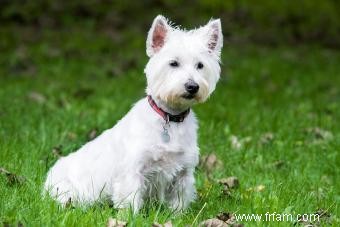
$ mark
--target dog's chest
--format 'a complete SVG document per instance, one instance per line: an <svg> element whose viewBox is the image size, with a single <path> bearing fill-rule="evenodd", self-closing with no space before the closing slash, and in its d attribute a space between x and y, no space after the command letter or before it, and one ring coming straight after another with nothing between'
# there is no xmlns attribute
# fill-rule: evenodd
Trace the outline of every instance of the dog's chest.
<svg viewBox="0 0 340 227"><path fill-rule="evenodd" d="M188 118L184 122L178 123L170 122L167 128L167 132L169 135L169 140L165 141L163 137L164 131L164 121L156 121L156 127L148 127L146 130L145 138L142 143L143 151L140 156L142 161L141 172L144 176L162 176L168 180L170 180L181 171L188 168L192 168L196 165L198 158L198 151L196 137L196 126L192 118Z"/></svg>
<svg viewBox="0 0 340 227"><path fill-rule="evenodd" d="M169 146L165 146L161 144L151 147L146 156L145 163L143 167L143 172L147 174L154 173L164 173L167 175L176 175L176 172L186 167L190 161L187 156L185 150L180 149ZM175 148L177 150L171 150Z"/></svg>

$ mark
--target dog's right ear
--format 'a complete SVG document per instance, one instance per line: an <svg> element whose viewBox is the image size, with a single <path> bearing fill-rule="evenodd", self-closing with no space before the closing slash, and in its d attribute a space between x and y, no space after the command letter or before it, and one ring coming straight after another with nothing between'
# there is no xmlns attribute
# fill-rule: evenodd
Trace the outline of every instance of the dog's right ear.
<svg viewBox="0 0 340 227"><path fill-rule="evenodd" d="M151 28L148 33L146 44L146 52L149 57L151 57L155 54L160 51L160 50L164 45L171 30L171 26L168 24L168 20L163 16L162 15L158 15L154 20L152 24Z"/></svg>

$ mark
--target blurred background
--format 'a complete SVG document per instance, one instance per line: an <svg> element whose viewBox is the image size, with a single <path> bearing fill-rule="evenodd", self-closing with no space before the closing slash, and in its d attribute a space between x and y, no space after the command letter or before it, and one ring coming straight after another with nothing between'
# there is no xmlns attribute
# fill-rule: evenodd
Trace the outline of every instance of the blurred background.
<svg viewBox="0 0 340 227"><path fill-rule="evenodd" d="M292 45L303 45L310 44L335 49L340 49L340 2L335 0L312 1L314 0L284 1L261 0L256 2L249 0L230 0L226 1L212 0L175 0L171 1L159 0L153 1L149 0L137 1L133 3L126 1L92 0L85 1L79 0L64 1L42 0L29 1L25 0L0 0L0 50L3 55L7 55L0 62L4 67L3 76L28 76L36 74L39 69L39 58L48 58L61 57L75 59L91 55L95 52L116 61L114 68L106 68L106 74L115 76L138 64L139 60L145 58L145 42L146 34L154 17L158 14L162 14L186 28L193 28L204 24L211 18L221 18L226 46L250 44L265 46ZM35 52L38 56L34 57Z"/></svg>
<svg viewBox="0 0 340 227"><path fill-rule="evenodd" d="M145 95L145 78L143 70L148 60L145 51L146 36L153 20L158 14L162 14L178 25L190 29L206 24L212 18L221 18L224 36L221 79L214 93L207 103L193 107L200 120L199 141L201 155L216 154L214 163L224 163L221 169L198 167L197 184L200 198L185 219L174 222L175 226L183 226L192 222L201 213L199 220L215 216L220 211L247 213L283 212L313 213L321 208L332 215L338 213L339 196L340 96L340 0L220 0L171 0L110 1L105 0L0 0L0 166L30 180L23 190L13 191L4 178L0 179L0 218L14 224L20 221L36 226L49 222L52 227L64 222L66 226L83 225L88 226L105 225L108 216L112 215L112 208L98 209L93 212L73 214L41 201L41 185L50 166L60 157L68 154L116 123L130 109L132 104ZM231 198L228 191L221 196L221 187L216 180L227 176L237 176L241 183L240 190L233 191ZM142 223L146 220L142 214L138 220ZM150 224L154 222L152 214L148 220Z"/></svg>
<svg viewBox="0 0 340 227"><path fill-rule="evenodd" d="M264 0L255 1L247 0L230 0L226 1L214 0L189 0L185 1L179 0L168 1L162 0L153 1L149 0L137 1L133 3L126 1L92 0L85 1L79 0L62 1L44 0L29 1L25 0L2 0L0 4L0 16L1 26L20 26L27 29L33 29L32 34L28 34L22 31L24 38L28 39L32 36L36 36L46 29L61 30L70 29L75 26L79 28L89 27L99 33L105 33L116 41L123 32L140 33L145 36L145 32L149 27L152 20L157 14L163 14L176 22L186 27L193 27L201 25L212 17L221 18L223 22L223 28L226 41L231 42L251 42L269 45L275 45L283 43L295 44L304 43L311 43L336 48L340 48L340 2L336 0L315 1L311 0L286 1L280 0L276 1Z"/></svg>
<svg viewBox="0 0 340 227"><path fill-rule="evenodd" d="M85 1L79 0L62 1L46 0L0 0L0 7L0 62L2 66L1 75L6 77L31 76L41 73L45 65L49 63L56 63L56 59L80 59L96 64L105 62L101 73L114 77L119 75L136 66L142 67L146 63L145 48L146 34L154 17L159 14L163 14L175 23L189 29L204 25L210 18L222 18L225 47L232 46L255 45L263 47L312 45L336 50L340 48L340 2L335 0L312 1L314 0L284 1L259 0L255 2L250 0L230 0L226 1L212 0L175 0L171 1L159 0L153 1L149 0L137 1L133 3L126 1L92 0ZM113 64L106 64L109 60Z"/></svg>

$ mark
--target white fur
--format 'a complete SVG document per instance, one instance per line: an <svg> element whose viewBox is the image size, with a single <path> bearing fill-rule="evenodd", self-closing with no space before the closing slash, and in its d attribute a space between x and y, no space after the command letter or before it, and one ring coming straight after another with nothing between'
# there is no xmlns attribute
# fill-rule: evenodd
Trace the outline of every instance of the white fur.
<svg viewBox="0 0 340 227"><path fill-rule="evenodd" d="M194 170L198 162L199 149L197 145L197 122L192 110L182 123L170 122L169 134L171 138L167 143L162 141L161 136L165 122L150 106L146 98L143 98L112 128L105 131L93 141L87 143L77 151L59 159L48 173L44 188L51 196L64 205L69 199L79 204L90 204L103 198L111 199L115 206L121 208L131 206L136 213L146 199L155 198L169 205L172 209L179 210L186 208L195 197ZM147 42L147 53L150 59L145 69L147 80L147 92L163 110L173 114L177 114L199 102L204 102L214 90L220 74L219 59L223 41L220 22L219 20L210 21L207 25L196 30L186 31L173 28L163 16L156 16L148 35ZM181 96L186 93L184 85L189 79L195 81L200 87L195 98L188 100ZM179 61L179 67L173 68L168 63L173 60ZM197 69L197 62L202 62L204 66L202 69ZM215 41L213 45L208 44Z"/></svg>

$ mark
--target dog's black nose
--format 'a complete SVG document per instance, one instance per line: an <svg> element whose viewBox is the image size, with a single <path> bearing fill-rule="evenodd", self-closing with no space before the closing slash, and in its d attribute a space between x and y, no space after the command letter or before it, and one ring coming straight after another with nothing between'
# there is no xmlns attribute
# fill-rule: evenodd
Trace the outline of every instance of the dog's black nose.
<svg viewBox="0 0 340 227"><path fill-rule="evenodd" d="M196 94L199 89L199 85L195 82L193 80L189 80L186 84L185 82L185 87L186 91L190 94Z"/></svg>

